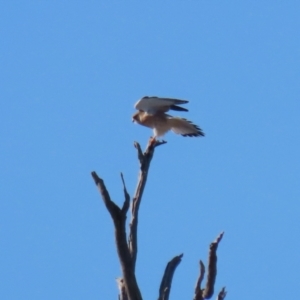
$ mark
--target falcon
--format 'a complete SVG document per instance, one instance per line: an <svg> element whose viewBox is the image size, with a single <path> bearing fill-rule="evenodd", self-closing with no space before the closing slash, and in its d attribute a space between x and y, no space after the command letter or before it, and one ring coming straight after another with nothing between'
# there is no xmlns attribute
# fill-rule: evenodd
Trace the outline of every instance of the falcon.
<svg viewBox="0 0 300 300"><path fill-rule="evenodd" d="M182 100L169 98L151 97L145 96L136 103L134 107L138 110L132 117L132 121L144 126L148 127L153 129L154 135L154 139L161 137L165 134L170 130L185 137L195 137L204 136L204 133L201 128L189 121L183 118L179 117L174 117L165 113L170 110L186 112L189 110L180 106L189 102L186 100Z"/></svg>

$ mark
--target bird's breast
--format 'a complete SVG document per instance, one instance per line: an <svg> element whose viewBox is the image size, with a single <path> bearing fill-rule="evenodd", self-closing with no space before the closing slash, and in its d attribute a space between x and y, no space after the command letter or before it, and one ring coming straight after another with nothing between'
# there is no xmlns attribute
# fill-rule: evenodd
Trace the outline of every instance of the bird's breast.
<svg viewBox="0 0 300 300"><path fill-rule="evenodd" d="M144 114L141 120L142 125L146 126L150 128L155 128L160 127L166 125L167 121L165 116L157 114L152 115L150 114Z"/></svg>

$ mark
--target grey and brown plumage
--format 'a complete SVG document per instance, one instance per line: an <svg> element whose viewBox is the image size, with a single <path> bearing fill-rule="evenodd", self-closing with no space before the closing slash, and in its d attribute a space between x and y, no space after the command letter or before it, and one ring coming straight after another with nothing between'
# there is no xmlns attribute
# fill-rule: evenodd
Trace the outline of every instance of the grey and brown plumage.
<svg viewBox="0 0 300 300"><path fill-rule="evenodd" d="M154 134L154 138L160 137L167 133L170 130L185 137L187 136L192 137L204 136L204 132L198 126L187 120L183 118L179 117L174 117L165 113L170 110L181 111L187 112L188 110L180 106L189 102L186 100L182 100L169 98L149 97L146 96L140 99L135 105L135 107L138 111L132 117L133 121L139 124L153 129Z"/></svg>

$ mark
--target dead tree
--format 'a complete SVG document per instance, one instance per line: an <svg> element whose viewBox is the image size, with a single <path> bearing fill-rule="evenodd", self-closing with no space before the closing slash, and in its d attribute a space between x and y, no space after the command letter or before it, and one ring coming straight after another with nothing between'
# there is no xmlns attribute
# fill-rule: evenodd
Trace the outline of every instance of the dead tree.
<svg viewBox="0 0 300 300"><path fill-rule="evenodd" d="M126 188L125 182L122 173L121 178L123 184L124 196L125 200L121 208L112 201L103 180L94 171L91 174L98 188L104 203L113 220L115 232L115 240L122 271L122 277L117 280L119 291L119 300L143 300L142 295L138 285L135 273L135 269L138 249L138 217L139 209L151 162L156 147L166 143L167 142L150 139L145 152L142 151L139 143L135 142L134 145L137 150L138 158L140 165L140 170L138 180L137 187L132 200ZM210 299L213 295L215 282L217 271L217 257L216 253L218 245L223 236L223 231L210 245L209 249L207 278L205 288L200 288L205 274L205 266L200 259L200 273L195 288L193 300ZM182 259L183 255L182 253L169 261L165 269L159 290L159 295L158 300L168 300L170 294L172 279L175 271ZM129 226L129 233L127 239L126 226L126 220L128 211L131 205L131 220ZM224 299L226 295L225 286L219 293L217 297L218 300Z"/></svg>

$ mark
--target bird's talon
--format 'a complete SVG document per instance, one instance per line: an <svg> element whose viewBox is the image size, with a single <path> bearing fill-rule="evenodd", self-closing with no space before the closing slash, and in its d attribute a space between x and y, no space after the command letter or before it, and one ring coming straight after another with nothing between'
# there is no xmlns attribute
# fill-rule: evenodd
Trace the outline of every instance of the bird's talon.
<svg viewBox="0 0 300 300"><path fill-rule="evenodd" d="M154 137L150 137L150 142L149 140L150 145L154 146L156 142L156 138Z"/></svg>

